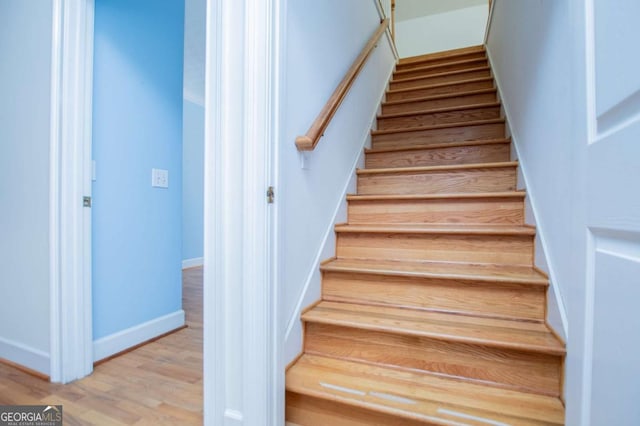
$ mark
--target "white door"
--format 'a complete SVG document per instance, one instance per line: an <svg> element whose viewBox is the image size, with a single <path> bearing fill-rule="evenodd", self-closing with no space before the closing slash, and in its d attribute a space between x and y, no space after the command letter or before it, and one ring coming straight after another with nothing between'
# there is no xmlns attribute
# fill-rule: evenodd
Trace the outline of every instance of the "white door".
<svg viewBox="0 0 640 426"><path fill-rule="evenodd" d="M591 103L589 112L590 132L588 151L587 217L589 230L587 293L592 306L587 306L587 327L592 322L592 345L591 390L585 405L586 425L640 425L640 312L638 307L640 300L640 57L639 53L640 35L640 2L636 0L589 0L593 3L592 16L588 13L588 66L591 72L589 88Z"/></svg>

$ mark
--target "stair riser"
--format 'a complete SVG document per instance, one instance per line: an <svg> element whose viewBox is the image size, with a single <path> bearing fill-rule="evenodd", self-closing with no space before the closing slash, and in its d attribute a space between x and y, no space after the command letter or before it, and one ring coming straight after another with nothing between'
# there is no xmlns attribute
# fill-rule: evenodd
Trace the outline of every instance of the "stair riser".
<svg viewBox="0 0 640 426"><path fill-rule="evenodd" d="M496 106L494 107L471 108L445 112L438 112L399 117L387 118L378 118L377 125L378 130L410 128L439 124L452 123L456 123L488 119L500 118L500 108Z"/></svg>
<svg viewBox="0 0 640 426"><path fill-rule="evenodd" d="M466 61L476 59L486 59L486 53L481 51L479 52L470 52L465 54L447 57L427 59L410 62L401 62L396 67L396 71L405 71L430 66L446 64L454 62Z"/></svg>
<svg viewBox="0 0 640 426"><path fill-rule="evenodd" d="M481 163L506 162L510 160L510 144L506 143L497 143L493 144L489 144L465 146L455 146L430 149L384 152L379 152L367 153L365 160L366 168L422 167L445 165L453 165ZM405 148L411 148L414 144L408 144Z"/></svg>
<svg viewBox="0 0 640 426"><path fill-rule="evenodd" d="M410 112L417 112L424 110L448 107L466 106L468 105L489 102L495 102L497 98L496 91L493 90L488 93L454 96L438 99L396 104L382 104L382 114L388 114Z"/></svg>
<svg viewBox="0 0 640 426"><path fill-rule="evenodd" d="M418 87L428 85L443 83L450 83L475 78L490 77L492 73L487 69L478 69L480 70L471 69L473 70L457 72L453 74L435 75L430 77L420 78L416 80L404 81L402 80L390 82L389 88L392 90Z"/></svg>
<svg viewBox="0 0 640 426"><path fill-rule="evenodd" d="M350 258L392 260L435 261L532 265L534 236L429 234L394 233L338 232L336 253L338 258Z"/></svg>
<svg viewBox="0 0 640 426"><path fill-rule="evenodd" d="M358 195L426 194L451 193L470 193L514 191L516 187L516 166L511 167L489 168L484 169L440 170L417 172L387 173L375 174L362 174L358 176Z"/></svg>
<svg viewBox="0 0 640 426"><path fill-rule="evenodd" d="M471 314L499 316L529 320L544 320L546 297L546 287L535 284L531 285L514 283L476 282L466 280L418 277L406 277L347 272L327 271L323 273L322 292L324 300L354 303L370 303L401 307L431 309Z"/></svg>
<svg viewBox="0 0 640 426"><path fill-rule="evenodd" d="M426 426L426 423L387 414L337 402L287 391L286 396L286 420L300 426L369 426L373 425L398 426Z"/></svg>
<svg viewBox="0 0 640 426"><path fill-rule="evenodd" d="M395 92L388 92L386 99L388 101L396 101L413 99L444 94L454 94L460 92L493 88L494 84L492 79L487 80L458 83L432 87L428 87L417 89L413 89L409 91Z"/></svg>
<svg viewBox="0 0 640 426"><path fill-rule="evenodd" d="M381 134L373 135L372 140L372 147L376 149L381 148L391 148L407 146L407 144L423 144L436 143L455 142L475 140L483 140L504 138L505 132L505 127L504 123L491 123L487 124L481 124L453 127L387 134Z"/></svg>
<svg viewBox="0 0 640 426"><path fill-rule="evenodd" d="M394 80L414 77L422 77L450 71L463 70L488 66L488 61L484 58L479 58L472 61L457 63L459 61L444 63L446 64L434 65L428 64L428 65L410 70L399 70L394 72L393 78Z"/></svg>
<svg viewBox="0 0 640 426"><path fill-rule="evenodd" d="M562 357L552 355L491 347L467 343L461 343L424 337L407 336L391 332L375 331L336 325L315 323L306 323L305 342L305 352L344 359L390 365L490 383L529 392L556 396L560 394L562 363Z"/></svg>
<svg viewBox="0 0 640 426"><path fill-rule="evenodd" d="M488 198L484 199L452 199L418 200L349 200L348 205L348 218L350 224L462 224L522 225L524 221L524 201L520 198Z"/></svg>

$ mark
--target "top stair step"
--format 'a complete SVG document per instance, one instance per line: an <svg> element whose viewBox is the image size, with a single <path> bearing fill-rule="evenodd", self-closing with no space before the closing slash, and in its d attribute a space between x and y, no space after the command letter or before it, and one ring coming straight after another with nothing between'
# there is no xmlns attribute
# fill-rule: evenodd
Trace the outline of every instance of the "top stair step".
<svg viewBox="0 0 640 426"><path fill-rule="evenodd" d="M472 47L452 50L428 54L405 58L401 58L398 62L396 69L409 69L412 67L428 65L434 65L443 63L452 62L468 59L472 59L485 56L485 51L484 46L474 46Z"/></svg>
<svg viewBox="0 0 640 426"><path fill-rule="evenodd" d="M473 68L484 67L488 65L488 61L486 57L480 57L478 58L457 60L444 63L433 64L427 63L407 69L400 69L395 71L393 75L393 80L397 80L421 76L426 76L436 74L440 74L445 72L469 69Z"/></svg>

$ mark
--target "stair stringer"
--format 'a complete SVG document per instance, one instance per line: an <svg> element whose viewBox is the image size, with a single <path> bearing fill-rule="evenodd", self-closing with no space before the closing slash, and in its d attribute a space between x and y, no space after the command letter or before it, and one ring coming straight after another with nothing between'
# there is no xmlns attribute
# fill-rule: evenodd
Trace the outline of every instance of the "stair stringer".
<svg viewBox="0 0 640 426"><path fill-rule="evenodd" d="M313 261L301 292L297 300L294 311L287 320L284 338L284 356L285 364L291 363L302 351L303 339L301 315L303 309L314 304L321 299L321 284L322 274L320 268L321 261L335 257L336 237L334 229L336 224L347 221L347 194L355 192L357 179L356 169L364 167L364 149L362 149L355 160L350 172L350 176L343 189L338 203L332 215L332 219L325 230L324 235ZM363 146L370 146L371 139L369 135Z"/></svg>
<svg viewBox="0 0 640 426"><path fill-rule="evenodd" d="M320 244L313 261L303 287L299 295L294 309L291 315L287 320L284 338L284 357L285 365L293 361L301 354L303 345L303 334L301 316L302 311L307 307L312 305L321 299L321 286L322 274L319 268L322 262L335 256L336 241L335 226L347 221L347 194L356 193L357 176L356 171L360 168L364 168L365 162L365 148L370 148L372 139L371 132L377 128L377 117L381 110L381 105L384 101L388 84L383 87L378 103L378 107L372 115L370 126L366 128L361 138L362 145L350 169L349 177L342 190L331 219L327 226ZM395 68L390 71L389 79Z"/></svg>
<svg viewBox="0 0 640 426"><path fill-rule="evenodd" d="M550 328L562 339L566 341L568 334L568 322L565 304L559 287L554 265L549 255L548 245L545 238L545 228L542 222L536 219L539 215L534 193L528 179L526 158L520 155L517 130L511 127L509 113L509 103L502 95L500 78L495 72L491 52L488 46L484 46L497 90L497 95L501 105L501 113L505 119L506 137L511 137L513 150L511 150L512 160L519 161L518 174L518 189L526 189L525 208L525 223L536 228L534 261L536 267L549 277L549 288L547 294L547 310L546 321Z"/></svg>

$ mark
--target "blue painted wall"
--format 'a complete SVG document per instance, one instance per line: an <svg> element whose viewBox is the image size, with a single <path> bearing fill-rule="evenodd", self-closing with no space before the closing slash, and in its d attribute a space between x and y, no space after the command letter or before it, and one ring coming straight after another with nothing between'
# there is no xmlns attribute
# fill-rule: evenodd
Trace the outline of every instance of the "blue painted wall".
<svg viewBox="0 0 640 426"><path fill-rule="evenodd" d="M184 104L183 157L183 194L182 205L183 225L182 256L183 260L203 258L204 182L204 108L198 104L185 100Z"/></svg>
<svg viewBox="0 0 640 426"><path fill-rule="evenodd" d="M183 62L184 0L97 0L95 19L93 156L96 161L96 180L93 186L93 339L98 339L181 309L181 242ZM151 168L169 169L169 189L151 188Z"/></svg>

